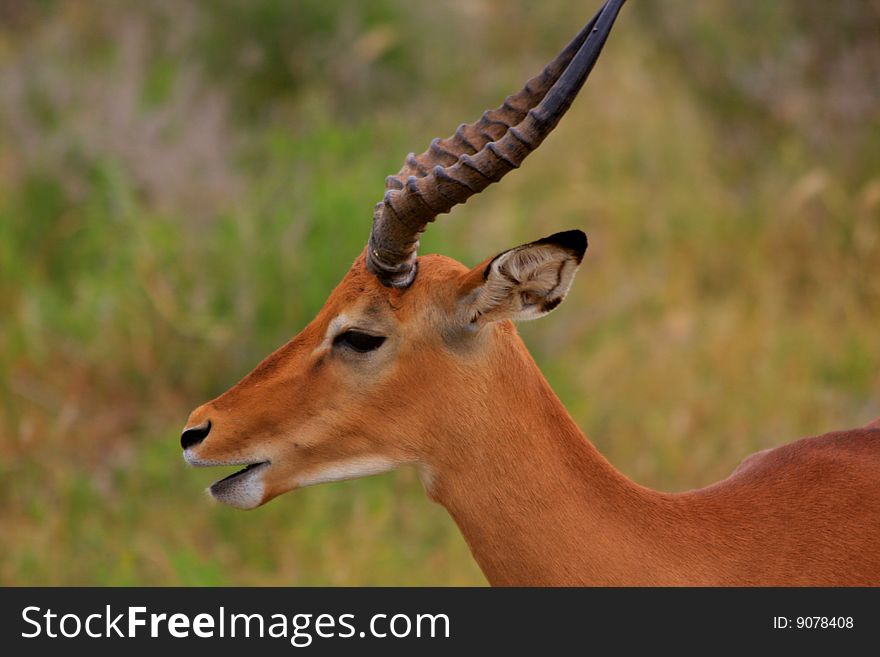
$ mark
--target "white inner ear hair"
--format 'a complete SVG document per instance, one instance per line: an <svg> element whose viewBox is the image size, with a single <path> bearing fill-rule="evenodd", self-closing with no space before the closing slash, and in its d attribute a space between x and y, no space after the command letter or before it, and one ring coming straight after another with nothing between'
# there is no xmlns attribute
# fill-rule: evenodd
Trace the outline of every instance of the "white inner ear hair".
<svg viewBox="0 0 880 657"><path fill-rule="evenodd" d="M485 284L477 289L473 302L468 305L469 321L508 319L521 320L534 319L550 312L562 301L570 287L578 267L577 259L568 251L553 245L540 244L521 246L501 254L492 262Z"/></svg>

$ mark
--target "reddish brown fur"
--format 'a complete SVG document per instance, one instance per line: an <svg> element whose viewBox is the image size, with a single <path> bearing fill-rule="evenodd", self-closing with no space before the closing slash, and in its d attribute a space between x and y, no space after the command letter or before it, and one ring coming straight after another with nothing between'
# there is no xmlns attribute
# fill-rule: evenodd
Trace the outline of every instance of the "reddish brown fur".
<svg viewBox="0 0 880 657"><path fill-rule="evenodd" d="M298 478L328 463L357 456L378 456L420 467L430 497L450 510L490 583L500 585L880 585L880 420L860 429L807 438L751 456L729 478L703 489L677 494L655 492L631 482L611 466L585 438L544 379L510 322L502 321L468 333L455 323L456 303L463 293L480 284L483 265L470 270L442 256L423 256L414 285L404 290L382 287L358 259L314 320L293 340L275 352L231 390L193 412L189 425L211 419L211 435L195 449L199 458L230 461L271 460L263 502L297 486ZM347 360L321 346L331 320L343 313L389 337L386 347L370 361Z"/></svg>

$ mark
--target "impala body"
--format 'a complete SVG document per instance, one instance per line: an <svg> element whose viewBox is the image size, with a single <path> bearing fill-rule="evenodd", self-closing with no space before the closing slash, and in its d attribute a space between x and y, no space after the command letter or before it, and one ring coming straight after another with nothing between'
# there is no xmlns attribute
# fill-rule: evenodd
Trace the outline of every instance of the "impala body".
<svg viewBox="0 0 880 657"><path fill-rule="evenodd" d="M186 461L195 466L242 465L246 468L212 485L211 494L220 502L249 510L298 487L380 473L408 463L417 467L428 496L450 511L490 583L504 585L664 584L669 585L797 585L880 584L880 425L804 439L748 457L730 477L707 488L678 494L656 492L633 483L611 466L584 436L544 379L516 332L513 322L545 316L564 299L587 248L586 236L575 229L506 251L471 268L440 255L417 256L418 236L434 218L507 174L541 143L567 109L593 67L623 0L611 0L544 71L499 107L418 156L410 155L399 175L388 177L386 197L376 208L369 243L311 323L227 392L193 411L181 438Z"/></svg>

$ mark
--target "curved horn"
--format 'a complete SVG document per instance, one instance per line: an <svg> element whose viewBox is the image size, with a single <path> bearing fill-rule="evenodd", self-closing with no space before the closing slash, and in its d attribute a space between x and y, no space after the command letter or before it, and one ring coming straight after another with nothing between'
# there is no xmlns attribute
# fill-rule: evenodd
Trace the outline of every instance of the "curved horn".
<svg viewBox="0 0 880 657"><path fill-rule="evenodd" d="M568 109L595 64L624 0L607 0L601 9L556 58L537 76L528 81L521 91L508 97L500 107L486 112L473 124L461 124L452 137L433 140L429 149L420 155L410 154L400 172L386 179L386 192L382 201L376 205L365 265L386 286L407 288L415 278L419 236L438 215L449 211L520 165L527 155L541 144Z"/></svg>

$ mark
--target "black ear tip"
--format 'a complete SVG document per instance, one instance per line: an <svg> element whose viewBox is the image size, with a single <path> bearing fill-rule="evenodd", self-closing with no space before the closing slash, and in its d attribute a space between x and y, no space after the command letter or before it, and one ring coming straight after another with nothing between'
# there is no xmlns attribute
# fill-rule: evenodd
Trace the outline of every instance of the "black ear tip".
<svg viewBox="0 0 880 657"><path fill-rule="evenodd" d="M586 235L583 231L575 229L557 233L539 240L538 243L555 245L570 251L576 258L579 265L588 247L588 240Z"/></svg>

